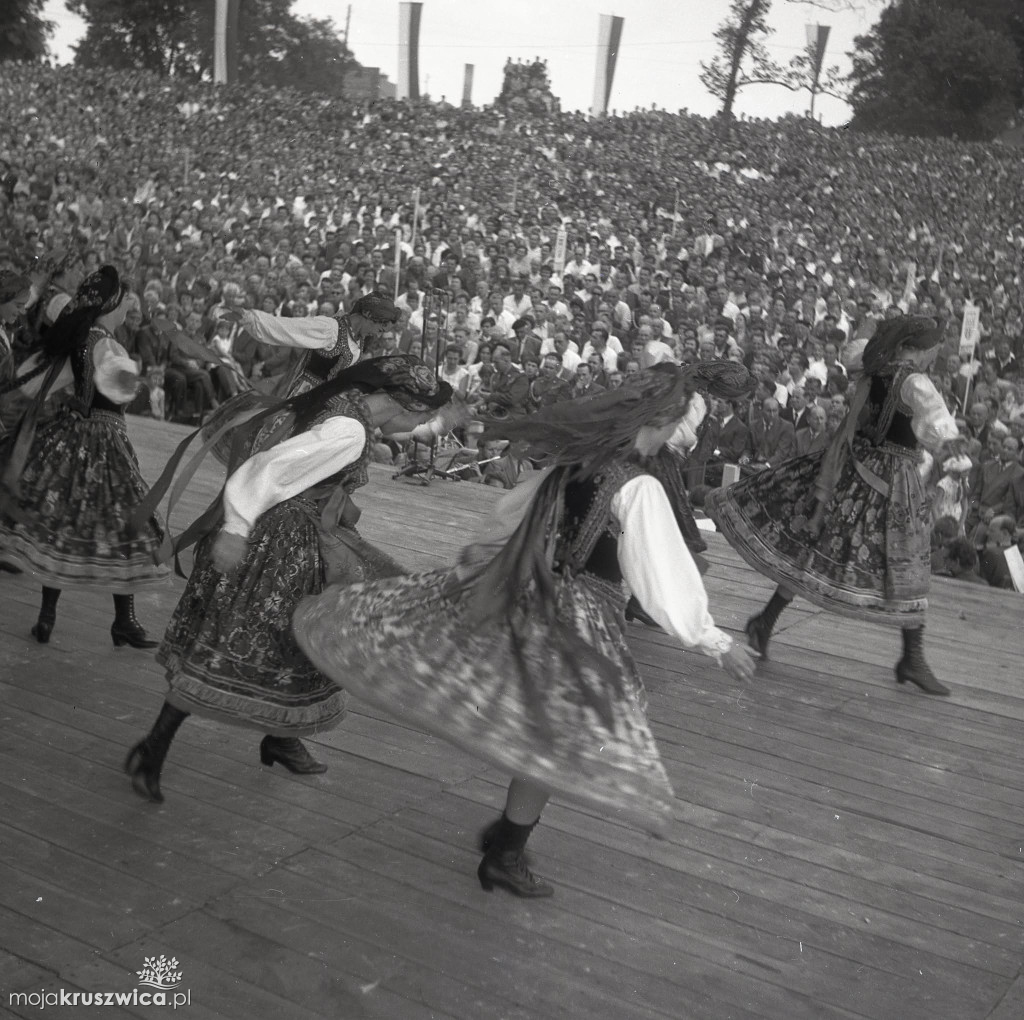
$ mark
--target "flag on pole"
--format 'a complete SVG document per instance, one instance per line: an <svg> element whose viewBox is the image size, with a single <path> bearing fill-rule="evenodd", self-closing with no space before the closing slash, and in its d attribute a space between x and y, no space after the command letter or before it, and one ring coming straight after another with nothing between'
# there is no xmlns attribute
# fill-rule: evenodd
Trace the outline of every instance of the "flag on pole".
<svg viewBox="0 0 1024 1020"><path fill-rule="evenodd" d="M420 99L419 82L418 55L421 14L423 5L419 2L400 2L399 7L399 55L397 99Z"/></svg>
<svg viewBox="0 0 1024 1020"><path fill-rule="evenodd" d="M618 53L620 47L624 18L611 15L600 15L593 99L591 110L592 116L601 116L607 113Z"/></svg>
<svg viewBox="0 0 1024 1020"><path fill-rule="evenodd" d="M475 65L468 63L464 65L464 80L462 102L463 107L469 107L473 104L471 98Z"/></svg>
<svg viewBox="0 0 1024 1020"><path fill-rule="evenodd" d="M816 81L820 74L822 67L831 26L806 24L805 25L808 50L812 61L812 76Z"/></svg>
<svg viewBox="0 0 1024 1020"><path fill-rule="evenodd" d="M237 80L238 52L238 30L239 0L216 0L214 31L214 82L218 84L234 84Z"/></svg>

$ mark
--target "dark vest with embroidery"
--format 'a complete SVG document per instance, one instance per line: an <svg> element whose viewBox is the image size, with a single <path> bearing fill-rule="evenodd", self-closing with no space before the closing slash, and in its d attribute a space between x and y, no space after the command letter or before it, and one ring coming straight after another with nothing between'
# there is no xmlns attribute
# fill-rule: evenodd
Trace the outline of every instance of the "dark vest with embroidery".
<svg viewBox="0 0 1024 1020"><path fill-rule="evenodd" d="M565 490L563 520L555 557L557 569L567 570L573 575L586 571L615 585L623 580L617 557L619 531L610 508L611 500L619 489L629 480L645 473L639 466L631 463L617 463L607 467L598 475L584 481L568 483Z"/></svg>
<svg viewBox="0 0 1024 1020"><path fill-rule="evenodd" d="M123 415L123 406L111 401L95 388L93 351L97 343L113 336L101 327L95 326L90 330L86 340L76 346L69 359L74 377L74 394L80 410L85 413L92 410L101 410Z"/></svg>
<svg viewBox="0 0 1024 1020"><path fill-rule="evenodd" d="M868 422L859 430L877 446L886 442L912 449L917 449L918 441L912 429L913 410L901 399L901 389L907 377L918 370L905 362L872 377L867 404L870 410Z"/></svg>

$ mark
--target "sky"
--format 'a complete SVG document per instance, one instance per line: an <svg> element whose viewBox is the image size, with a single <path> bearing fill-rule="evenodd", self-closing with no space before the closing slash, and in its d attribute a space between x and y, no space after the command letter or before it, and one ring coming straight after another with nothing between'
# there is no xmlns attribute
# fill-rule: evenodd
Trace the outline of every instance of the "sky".
<svg viewBox="0 0 1024 1020"><path fill-rule="evenodd" d="M714 31L728 15L729 0L577 0L424 0L420 36L420 90L456 103L461 99L464 64L475 64L472 101L479 106L491 102L500 91L505 59L546 59L553 91L566 110L588 109L592 100L599 14L615 14L625 19L609 107L620 111L653 105L710 116L720 107L699 82L700 62L710 60L715 54ZM830 25L825 63L848 71L854 36L868 32L884 4L877 0L841 4L853 8L834 13L817 4L774 0L769 20L774 30L767 43L771 55L782 65L806 45L806 24ZM331 19L342 34L350 8L349 45L361 64L380 68L393 82L398 80L398 0L294 0L293 13ZM809 94L791 92L779 86L753 86L739 92L736 114L772 118L808 110ZM84 33L81 20L67 13L63 0L47 0L45 16L58 23L50 48L61 64L74 58L70 48ZM825 125L843 124L849 119L849 108L840 100L820 96L815 111Z"/></svg>

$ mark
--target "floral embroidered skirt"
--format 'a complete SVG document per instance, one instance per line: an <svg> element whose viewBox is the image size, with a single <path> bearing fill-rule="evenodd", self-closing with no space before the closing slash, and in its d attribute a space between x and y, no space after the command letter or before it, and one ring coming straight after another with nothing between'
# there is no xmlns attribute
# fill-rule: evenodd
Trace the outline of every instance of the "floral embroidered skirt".
<svg viewBox="0 0 1024 1020"><path fill-rule="evenodd" d="M88 418L66 408L38 430L19 482L17 517L0 511L0 549L8 559L35 575L44 585L59 588L86 588L126 594L163 583L169 575L168 567L156 564L154 556L163 539L163 524L155 517L150 518L136 536L128 527L129 516L148 491L129 440L123 415L94 409Z"/></svg>
<svg viewBox="0 0 1024 1020"><path fill-rule="evenodd" d="M401 570L399 566L360 538L351 528L325 535L319 523L320 507L313 501L300 495L279 504L261 515L249 539L246 555L237 570L226 576L214 568L210 554L217 533L208 534L196 547L195 566L167 629L156 659L165 668L169 685L168 702L182 710L250 727L275 736L302 736L333 728L345 714L347 694L308 660L296 643L292 630L292 613L301 599L321 592L328 578L336 577L345 582Z"/></svg>
<svg viewBox="0 0 1024 1020"><path fill-rule="evenodd" d="M824 451L795 458L707 495L706 510L729 542L753 568L823 608L854 618L903 627L919 627L924 621L930 575L931 498L919 472L917 451L887 444L877 447L860 438L853 440L854 458L847 457L825 511L823 528L817 536L809 535L806 524L815 509L814 488ZM889 486L888 496L878 491L858 473L854 457Z"/></svg>
<svg viewBox="0 0 1024 1020"><path fill-rule="evenodd" d="M529 607L537 602L525 592L511 618L477 624L472 615L473 592L450 596L448 571L440 570L344 587L332 586L299 606L293 622L299 644L318 667L353 693L401 719L437 735L513 775L534 782L555 793L660 833L669 817L673 795L645 716L645 691L621 630L623 603L589 575L559 579L554 620L542 620Z"/></svg>

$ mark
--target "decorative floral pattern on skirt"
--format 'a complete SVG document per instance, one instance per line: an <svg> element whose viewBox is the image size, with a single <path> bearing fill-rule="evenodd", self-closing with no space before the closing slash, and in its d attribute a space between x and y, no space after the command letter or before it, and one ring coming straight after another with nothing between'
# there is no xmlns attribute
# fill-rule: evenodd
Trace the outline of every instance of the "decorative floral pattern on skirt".
<svg viewBox="0 0 1024 1020"><path fill-rule="evenodd" d="M917 452L887 445L877 447L861 437L854 440L854 457L890 485L888 497L862 479L851 456L847 458L825 510L823 527L817 536L810 536L806 525L815 508L814 489L824 451L795 458L708 495L706 509L729 542L753 568L824 608L854 618L902 626L917 626L924 622L930 574L930 495L919 473Z"/></svg>
<svg viewBox="0 0 1024 1020"><path fill-rule="evenodd" d="M321 669L358 696L445 739L516 776L529 779L558 794L630 820L656 833L665 826L673 796L645 715L645 691L623 636L620 612L586 576L559 579L555 625L530 612L531 592L524 592L513 620L475 624L471 615L472 591L453 600L448 594L449 571L434 571L387 580L326 589L320 596L301 603L293 622L299 644Z"/></svg>
<svg viewBox="0 0 1024 1020"><path fill-rule="evenodd" d="M319 511L314 501L296 496L273 507L260 517L249 539L247 553L237 570L225 575L214 568L210 553L217 533L208 534L196 548L195 565L157 654L157 661L166 668L170 689L167 700L179 709L248 726L276 736L301 736L332 728L344 715L347 697L340 687L318 671L301 652L292 633L292 613L301 599L324 589L325 565L318 536Z"/></svg>
<svg viewBox="0 0 1024 1020"><path fill-rule="evenodd" d="M153 516L136 536L130 533L127 523L134 508L148 493L122 415L96 410L87 418L67 409L38 430L20 479L19 507L25 518L18 521L0 511L0 547L10 559L36 575L43 584L57 588L82 587L127 594L162 583L169 575L169 569L153 559L163 539L163 524Z"/></svg>

